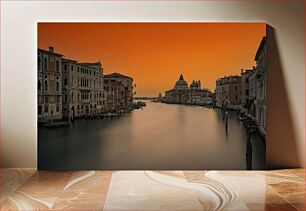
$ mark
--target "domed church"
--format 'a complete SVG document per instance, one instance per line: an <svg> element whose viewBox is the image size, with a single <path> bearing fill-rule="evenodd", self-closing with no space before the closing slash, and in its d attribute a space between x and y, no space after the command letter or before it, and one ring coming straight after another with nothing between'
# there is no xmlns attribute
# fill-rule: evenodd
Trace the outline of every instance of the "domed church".
<svg viewBox="0 0 306 211"><path fill-rule="evenodd" d="M202 89L200 80L197 81L193 80L189 87L187 82L184 79L183 75L181 74L178 81L175 84L174 88L165 92L164 102L166 103L183 104L192 104L203 105L208 104L212 102L212 93L207 89Z"/></svg>
<svg viewBox="0 0 306 211"><path fill-rule="evenodd" d="M193 81L190 86L190 89L193 90L201 90L201 84L200 80L198 81L193 80Z"/></svg>
<svg viewBox="0 0 306 211"><path fill-rule="evenodd" d="M181 74L178 81L176 83L174 87L175 90L184 90L188 89L188 85L186 81L184 79L183 75Z"/></svg>

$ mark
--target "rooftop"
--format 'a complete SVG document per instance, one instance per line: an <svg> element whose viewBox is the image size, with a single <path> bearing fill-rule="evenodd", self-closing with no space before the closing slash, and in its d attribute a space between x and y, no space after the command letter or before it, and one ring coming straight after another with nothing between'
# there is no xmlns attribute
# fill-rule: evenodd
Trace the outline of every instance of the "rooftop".
<svg viewBox="0 0 306 211"><path fill-rule="evenodd" d="M240 81L241 77L239 76L233 75L235 76L225 76L222 78L217 79L217 81L216 82L220 85L231 84L235 84Z"/></svg>
<svg viewBox="0 0 306 211"><path fill-rule="evenodd" d="M75 60L64 58L63 57L62 62L68 62L77 63L77 61Z"/></svg>
<svg viewBox="0 0 306 211"><path fill-rule="evenodd" d="M104 75L104 78L129 78L133 80L133 78L132 77L126 76L122 74L118 73L110 73L112 74L108 74Z"/></svg>
<svg viewBox="0 0 306 211"><path fill-rule="evenodd" d="M93 63L87 62L81 62L78 64L87 66L94 65L101 65L101 62L99 61L97 62L91 62Z"/></svg>
<svg viewBox="0 0 306 211"><path fill-rule="evenodd" d="M49 50L46 50L38 48L38 51L42 51L41 52L53 55L61 57L64 55L57 53L54 52L54 47L51 47L50 45Z"/></svg>

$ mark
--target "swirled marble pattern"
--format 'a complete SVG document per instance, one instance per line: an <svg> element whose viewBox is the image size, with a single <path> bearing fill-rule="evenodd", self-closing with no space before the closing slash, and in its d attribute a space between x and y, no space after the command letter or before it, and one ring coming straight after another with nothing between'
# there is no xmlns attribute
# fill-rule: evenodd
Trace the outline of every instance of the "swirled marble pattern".
<svg viewBox="0 0 306 211"><path fill-rule="evenodd" d="M2 184L0 210L7 210L278 210L305 210L305 169L293 169L270 171L112 171L36 171L32 169L1 169L0 176Z"/></svg>
<svg viewBox="0 0 306 211"><path fill-rule="evenodd" d="M237 197L237 194L221 182L219 182L213 179L208 177L209 172L189 171L185 171L184 173L188 181L194 188L194 192L198 199L202 205L204 210L248 210L248 208L242 200ZM209 195L207 193L211 193ZM208 197L211 196L215 197Z"/></svg>
<svg viewBox="0 0 306 211"><path fill-rule="evenodd" d="M109 183L113 172L101 171L90 171L88 172L76 172L73 176L71 180L65 187L58 200L54 204L52 208L56 210L103 210L104 203L108 189Z"/></svg>
<svg viewBox="0 0 306 211"><path fill-rule="evenodd" d="M201 206L193 194L191 189L187 189L187 182L182 171L171 172L171 177L169 174L161 172L143 171L118 171L113 174L104 209L107 210L180 210L201 210Z"/></svg>
<svg viewBox="0 0 306 211"><path fill-rule="evenodd" d="M30 177L35 173L35 170L33 169L1 169L0 172L1 189L0 202L1 203L9 197Z"/></svg>

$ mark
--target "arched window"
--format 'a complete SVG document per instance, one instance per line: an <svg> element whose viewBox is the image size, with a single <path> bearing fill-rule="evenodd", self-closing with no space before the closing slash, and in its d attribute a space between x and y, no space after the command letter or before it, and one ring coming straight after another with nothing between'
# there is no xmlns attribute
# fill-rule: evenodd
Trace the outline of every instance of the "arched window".
<svg viewBox="0 0 306 211"><path fill-rule="evenodd" d="M48 81L46 80L45 79L44 84L45 91L48 91Z"/></svg>
<svg viewBox="0 0 306 211"><path fill-rule="evenodd" d="M59 91L60 90L59 83L57 80L56 85L56 91Z"/></svg>
<svg viewBox="0 0 306 211"><path fill-rule="evenodd" d="M39 93L41 90L41 81L39 79L38 82L37 87Z"/></svg>
<svg viewBox="0 0 306 211"><path fill-rule="evenodd" d="M41 68L41 60L39 55L38 58L38 62L37 60L38 64L38 70L42 69Z"/></svg>
<svg viewBox="0 0 306 211"><path fill-rule="evenodd" d="M44 70L48 70L48 67L47 58L44 58Z"/></svg>
<svg viewBox="0 0 306 211"><path fill-rule="evenodd" d="M59 61L56 61L56 71L59 71Z"/></svg>

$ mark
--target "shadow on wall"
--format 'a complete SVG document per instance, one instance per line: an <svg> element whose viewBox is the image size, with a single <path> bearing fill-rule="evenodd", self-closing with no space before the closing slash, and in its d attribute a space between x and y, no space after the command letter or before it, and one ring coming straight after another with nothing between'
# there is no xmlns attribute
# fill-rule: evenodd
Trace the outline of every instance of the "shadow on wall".
<svg viewBox="0 0 306 211"><path fill-rule="evenodd" d="M302 167L299 161L297 147L297 139L296 137L290 108L288 94L284 77L284 73L279 55L279 51L275 34L275 29L271 26L267 25L266 33L267 35L267 85L267 125L266 146L267 168L268 169Z"/></svg>

